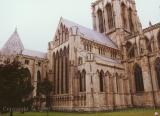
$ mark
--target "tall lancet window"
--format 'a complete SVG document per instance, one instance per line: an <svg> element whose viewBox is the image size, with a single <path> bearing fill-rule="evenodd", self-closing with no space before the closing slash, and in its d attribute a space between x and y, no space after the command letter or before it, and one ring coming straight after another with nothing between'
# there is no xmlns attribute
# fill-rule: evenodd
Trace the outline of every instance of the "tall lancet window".
<svg viewBox="0 0 160 116"><path fill-rule="evenodd" d="M122 22L123 28L127 29L127 25L126 12L126 6L123 2L121 5L121 12Z"/></svg>
<svg viewBox="0 0 160 116"><path fill-rule="evenodd" d="M40 71L37 71L37 82L38 84L41 80L41 76Z"/></svg>
<svg viewBox="0 0 160 116"><path fill-rule="evenodd" d="M41 83L41 76L40 71L37 71L37 86L38 88L40 81ZM39 91L37 91L37 96L39 96Z"/></svg>
<svg viewBox="0 0 160 116"><path fill-rule="evenodd" d="M135 64L135 65L134 69L135 67L134 72L135 82L136 92L143 92L144 91L144 87L143 78L142 71L141 67L137 64Z"/></svg>
<svg viewBox="0 0 160 116"><path fill-rule="evenodd" d="M98 16L99 26L99 30L102 34L104 31L104 26L103 19L103 15L102 10L99 9L97 12Z"/></svg>
<svg viewBox="0 0 160 116"><path fill-rule="evenodd" d="M80 75L80 92L85 92L86 90L86 71L83 69L82 73Z"/></svg>
<svg viewBox="0 0 160 116"><path fill-rule="evenodd" d="M114 12L112 7L111 4L107 4L106 7L107 14L108 22L108 28L111 29L115 27L115 21L114 16Z"/></svg>
<svg viewBox="0 0 160 116"><path fill-rule="evenodd" d="M102 69L99 74L100 87L100 92L104 92L104 73Z"/></svg>
<svg viewBox="0 0 160 116"><path fill-rule="evenodd" d="M134 32L134 28L133 19L133 15L132 17L133 13L132 15L132 9L130 7L129 10L128 16L129 22L130 32Z"/></svg>
<svg viewBox="0 0 160 116"><path fill-rule="evenodd" d="M156 60L155 67L157 79L157 81L159 89L160 89L160 58L157 58Z"/></svg>

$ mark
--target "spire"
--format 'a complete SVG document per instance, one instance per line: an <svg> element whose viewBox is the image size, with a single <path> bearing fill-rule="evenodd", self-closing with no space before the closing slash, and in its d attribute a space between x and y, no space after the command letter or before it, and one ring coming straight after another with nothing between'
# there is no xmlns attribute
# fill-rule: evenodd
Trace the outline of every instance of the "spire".
<svg viewBox="0 0 160 116"><path fill-rule="evenodd" d="M23 43L22 42L20 38L18 32L17 34L17 29L16 27L13 33L8 40L4 45L2 49L2 52L7 55L16 54L20 54L24 49Z"/></svg>
<svg viewBox="0 0 160 116"><path fill-rule="evenodd" d="M16 26L13 34L18 34L17 30L17 26Z"/></svg>
<svg viewBox="0 0 160 116"><path fill-rule="evenodd" d="M15 31L17 34L17 27L15 27Z"/></svg>
<svg viewBox="0 0 160 116"><path fill-rule="evenodd" d="M150 20L149 22L149 26L152 26L152 22Z"/></svg>

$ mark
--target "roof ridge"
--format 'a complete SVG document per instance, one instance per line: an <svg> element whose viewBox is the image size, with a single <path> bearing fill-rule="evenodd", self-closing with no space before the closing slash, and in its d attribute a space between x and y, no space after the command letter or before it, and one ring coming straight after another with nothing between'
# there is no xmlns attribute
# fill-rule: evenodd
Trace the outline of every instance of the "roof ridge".
<svg viewBox="0 0 160 116"><path fill-rule="evenodd" d="M93 34L89 34L88 38L93 39L93 38L90 38L91 36L95 38L94 39L94 41L98 41L99 38L105 38L109 40L108 43L110 40L110 45L112 43L114 46L115 49L118 49L118 47L115 42L113 42L111 38L107 35L100 33L92 29L79 24L73 21L66 19L62 17L61 16L61 20L60 21L70 28L70 27L77 26L80 28L80 32L83 33L87 34L88 33L86 32L91 33ZM81 32L84 28L86 30L82 32ZM96 37L94 37L95 33L96 35ZM109 47L113 47L113 46L109 46L108 44ZM105 43L103 42L101 41L101 43ZM100 36L102 37L99 37Z"/></svg>
<svg viewBox="0 0 160 116"><path fill-rule="evenodd" d="M92 29L83 25L81 25L76 22L70 20L62 17L62 20L65 20L78 26L83 27L85 28L93 31L95 32L97 32Z"/></svg>
<svg viewBox="0 0 160 116"><path fill-rule="evenodd" d="M25 49L23 50L27 50L35 52L44 53L48 53L46 52L45 52L37 50Z"/></svg>

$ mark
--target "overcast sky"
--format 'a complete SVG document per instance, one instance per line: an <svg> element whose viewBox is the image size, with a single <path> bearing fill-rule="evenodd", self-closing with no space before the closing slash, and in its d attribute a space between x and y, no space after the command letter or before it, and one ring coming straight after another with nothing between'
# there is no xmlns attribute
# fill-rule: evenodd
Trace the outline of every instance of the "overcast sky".
<svg viewBox="0 0 160 116"><path fill-rule="evenodd" d="M90 5L92 1L96 1L94 0L0 0L0 49L8 39L13 32L16 26L18 28L18 32L25 47L25 48L34 50L43 51L47 52L48 42L52 40L56 29L60 18L61 16L67 19L71 20L87 27L92 28L91 9ZM147 27L150 20L154 24L160 22L160 0L136 0L137 7L139 16L142 23L143 27Z"/></svg>

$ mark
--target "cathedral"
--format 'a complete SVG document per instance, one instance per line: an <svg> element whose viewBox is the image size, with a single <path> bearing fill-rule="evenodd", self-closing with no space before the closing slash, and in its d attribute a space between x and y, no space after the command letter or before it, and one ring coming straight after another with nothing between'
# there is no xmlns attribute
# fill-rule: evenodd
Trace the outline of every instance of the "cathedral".
<svg viewBox="0 0 160 116"><path fill-rule="evenodd" d="M135 0L95 0L91 6L92 8L93 30L61 17L55 34L53 38L48 44L48 52L44 53L26 49L23 45L16 29L14 32L6 43L2 48L0 52L0 63L2 63L6 60L10 61L15 57L17 57L31 73L32 83L35 88L33 92L33 97L37 96L36 87L37 87L37 83L47 77L51 80L54 86L54 89L51 96L52 100L52 109L56 111L104 111L135 107L160 107L160 29L160 23L155 24L143 29L137 13Z"/></svg>

